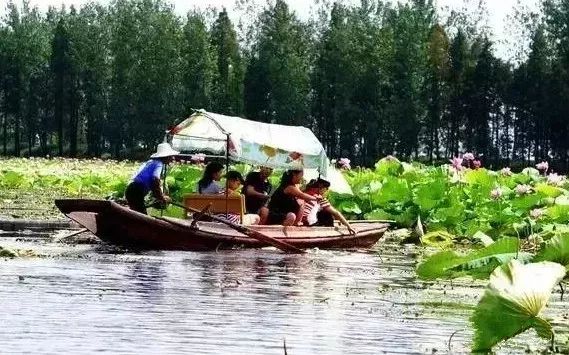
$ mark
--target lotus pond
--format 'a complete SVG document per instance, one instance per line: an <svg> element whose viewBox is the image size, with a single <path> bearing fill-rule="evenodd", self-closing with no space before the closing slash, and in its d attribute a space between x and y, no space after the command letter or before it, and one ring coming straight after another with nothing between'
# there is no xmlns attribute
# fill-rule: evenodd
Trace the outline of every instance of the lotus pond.
<svg viewBox="0 0 569 355"><path fill-rule="evenodd" d="M454 159L453 164L437 167L403 163L391 156L379 161L373 169L351 169L344 172L355 194L351 196L331 193L329 197L336 206L352 218L387 219L396 221L395 227L406 230L396 239L397 245L413 246L413 257L407 257L407 265L414 266L409 278L419 280L426 293L437 289L472 283L480 289L467 290L465 297L473 296L475 302L443 297L439 300L443 314L454 303L459 310L450 312L461 317L460 326L468 325L469 330L456 334L464 349L483 351L508 349L509 344L518 344L516 349L521 350L520 341L533 351L567 351L567 314L558 306L562 296L562 288L569 259L569 184L564 176L548 173L546 163L517 172L506 169L499 171L487 170L470 161ZM61 218L52 206L53 199L59 197L86 197L101 198L122 195L128 179L137 167L138 163L93 160L50 159L0 159L0 214L5 218ZM201 165L177 164L170 169L167 182L171 196L178 200L184 193L193 192L202 169ZM17 252L21 246L4 242L9 260L0 263L30 263L19 259L34 259L33 253ZM378 280L375 298L399 286ZM441 331L448 337L460 327L451 331L444 321L440 320ZM176 208L154 213L180 214ZM380 254L374 267L382 269ZM248 166L235 166L245 174ZM349 254L342 254L342 259L351 260ZM553 313L546 305L553 302ZM405 304L406 300L391 300Z"/></svg>

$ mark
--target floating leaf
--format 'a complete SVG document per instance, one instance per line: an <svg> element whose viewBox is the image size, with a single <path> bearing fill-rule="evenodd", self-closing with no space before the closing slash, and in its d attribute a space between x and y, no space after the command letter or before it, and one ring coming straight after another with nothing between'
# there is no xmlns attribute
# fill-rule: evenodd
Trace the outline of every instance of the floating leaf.
<svg viewBox="0 0 569 355"><path fill-rule="evenodd" d="M13 251L0 247L0 257L9 258L13 258L17 256Z"/></svg>
<svg viewBox="0 0 569 355"><path fill-rule="evenodd" d="M490 237L484 233L480 231L477 231L472 237L473 239L478 240L486 247L494 243L494 240Z"/></svg>
<svg viewBox="0 0 569 355"><path fill-rule="evenodd" d="M534 260L537 261L549 261L558 263L562 265L569 266L569 233L561 233L556 235L548 241L544 245L537 254Z"/></svg>
<svg viewBox="0 0 569 355"><path fill-rule="evenodd" d="M516 260L511 260L508 264L497 268L490 277L490 281L481 300L478 304L471 319L475 331L472 350L476 352L488 351L497 343L515 336L531 328L535 329L540 337L551 338L553 334L551 326L548 322L539 316L550 297L553 287L558 284L565 274L566 269L557 263L546 262L524 265Z"/></svg>
<svg viewBox="0 0 569 355"><path fill-rule="evenodd" d="M472 252L466 255L460 255L452 251L444 251L433 255L418 266L417 271L418 276L423 279L452 278L468 275L479 278L485 278L498 266L506 263L517 256L520 256L526 260L530 260L530 255L521 253L518 255L519 241L517 238L503 238L486 247Z"/></svg>
<svg viewBox="0 0 569 355"><path fill-rule="evenodd" d="M454 243L454 236L447 232L440 230L442 231L436 231L430 232L426 234L421 238L421 242L426 246L429 246L441 248L446 248L452 246Z"/></svg>

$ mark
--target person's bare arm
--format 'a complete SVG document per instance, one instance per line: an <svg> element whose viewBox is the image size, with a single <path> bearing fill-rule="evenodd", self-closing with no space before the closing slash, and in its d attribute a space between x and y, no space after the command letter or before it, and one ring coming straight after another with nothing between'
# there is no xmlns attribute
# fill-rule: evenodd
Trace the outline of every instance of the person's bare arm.
<svg viewBox="0 0 569 355"><path fill-rule="evenodd" d="M255 190L253 186L249 185L248 187L247 185L246 192L245 190L246 195L251 196L262 199L265 199L269 196L267 195L259 192Z"/></svg>
<svg viewBox="0 0 569 355"><path fill-rule="evenodd" d="M305 193L301 191L298 187L294 186L289 186L283 191L287 194L300 199L307 201L318 201L321 199L320 198Z"/></svg>
<svg viewBox="0 0 569 355"><path fill-rule="evenodd" d="M155 177L152 181L152 192L155 198L163 202L169 202L170 198L163 193L161 183L161 179Z"/></svg>
<svg viewBox="0 0 569 355"><path fill-rule="evenodd" d="M340 221L343 225L347 227L350 233L354 234L356 233L349 223L343 215L343 214L331 206L327 206L324 210L332 214L334 218Z"/></svg>

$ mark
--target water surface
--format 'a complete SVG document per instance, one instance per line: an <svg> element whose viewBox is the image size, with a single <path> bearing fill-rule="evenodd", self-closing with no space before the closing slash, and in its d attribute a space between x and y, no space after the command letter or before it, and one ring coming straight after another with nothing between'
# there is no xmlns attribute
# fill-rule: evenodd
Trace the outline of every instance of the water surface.
<svg viewBox="0 0 569 355"><path fill-rule="evenodd" d="M162 252L124 253L99 245L66 245L54 242L52 238L28 238L0 237L0 246L30 249L40 256L0 260L0 353L14 354L29 353L56 354L71 353L170 354L284 354L283 344L285 340L288 354L310 354L447 353L449 336L456 332L450 345L453 353L468 352L472 332L468 327L468 319L483 290L484 284L467 280L439 283L425 283L417 280L414 273L416 248L389 244L368 252L346 252L312 251L307 255L286 255L272 249L216 252ZM500 353L521 353L546 347L544 343L528 332L499 348ZM560 294L556 292L547 313L558 327L566 323L567 303L560 302Z"/></svg>

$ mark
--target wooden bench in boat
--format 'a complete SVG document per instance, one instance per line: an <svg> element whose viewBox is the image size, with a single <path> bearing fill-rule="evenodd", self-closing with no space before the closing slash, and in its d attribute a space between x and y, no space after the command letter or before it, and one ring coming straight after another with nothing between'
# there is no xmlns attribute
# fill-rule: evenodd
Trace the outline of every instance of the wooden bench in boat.
<svg viewBox="0 0 569 355"><path fill-rule="evenodd" d="M228 213L240 216L240 221L242 224L245 211L245 200L243 195L231 195L233 196L217 195L189 194L183 196L183 202L184 206L200 210L204 209L206 206L210 205L209 211L213 214L223 214ZM187 210L185 215L186 219L191 218L191 214Z"/></svg>

